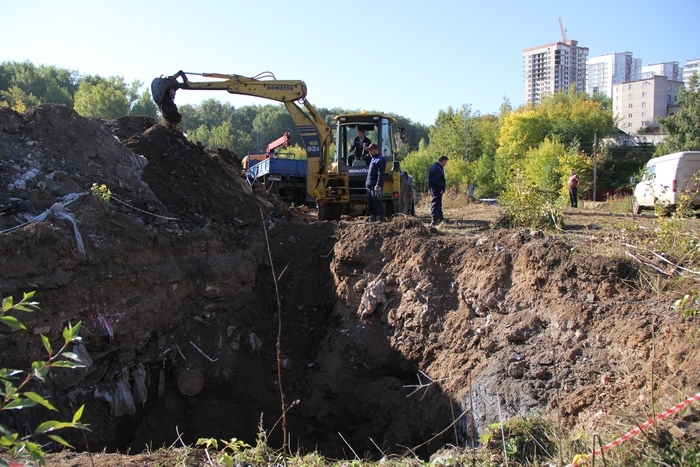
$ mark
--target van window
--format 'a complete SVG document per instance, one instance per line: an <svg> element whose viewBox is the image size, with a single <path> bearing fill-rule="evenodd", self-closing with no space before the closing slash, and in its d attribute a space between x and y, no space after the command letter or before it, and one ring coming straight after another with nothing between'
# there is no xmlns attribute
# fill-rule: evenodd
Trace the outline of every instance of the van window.
<svg viewBox="0 0 700 467"><path fill-rule="evenodd" d="M655 165L653 166L649 166L647 167L642 180L646 180L653 179L655 175L655 171L656 167Z"/></svg>

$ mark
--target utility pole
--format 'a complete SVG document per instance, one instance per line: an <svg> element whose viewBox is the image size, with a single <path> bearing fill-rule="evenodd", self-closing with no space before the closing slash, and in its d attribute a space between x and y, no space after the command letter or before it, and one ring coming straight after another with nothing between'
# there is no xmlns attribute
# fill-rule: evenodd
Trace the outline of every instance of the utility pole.
<svg viewBox="0 0 700 467"><path fill-rule="evenodd" d="M597 191L597 133L594 133L593 152L593 202L597 201L596 195Z"/></svg>

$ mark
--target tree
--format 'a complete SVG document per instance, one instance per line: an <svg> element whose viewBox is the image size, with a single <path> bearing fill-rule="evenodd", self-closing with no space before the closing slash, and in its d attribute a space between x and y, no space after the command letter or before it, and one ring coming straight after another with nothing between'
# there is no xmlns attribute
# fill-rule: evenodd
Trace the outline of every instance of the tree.
<svg viewBox="0 0 700 467"><path fill-rule="evenodd" d="M465 103L459 111L455 111L452 107L448 107L447 111L440 111L434 125L430 128L429 133L431 149L434 153L447 156L451 160L466 159L468 154L467 139L467 132L472 120L471 107Z"/></svg>
<svg viewBox="0 0 700 467"><path fill-rule="evenodd" d="M146 90L137 100L130 110L130 115L136 115L147 116L156 119L158 110L156 104L154 103L149 90Z"/></svg>
<svg viewBox="0 0 700 467"><path fill-rule="evenodd" d="M559 92L545 98L539 106L525 106L506 115L500 129L499 139L500 145L495 162L495 180L498 187L504 188L515 170L520 167L528 151L537 147L548 138L552 140L556 139L567 148L583 148L587 154L591 154L594 134L602 138L612 133L615 128L611 110L605 109L602 103L583 94Z"/></svg>
<svg viewBox="0 0 700 467"><path fill-rule="evenodd" d="M680 107L680 111L674 115L660 119L661 125L668 135L662 144L659 145L655 155L659 156L665 154L680 151L700 150L700 79L697 73L691 77L688 87L682 87L678 94L677 103Z"/></svg>
<svg viewBox="0 0 700 467"><path fill-rule="evenodd" d="M8 91L0 91L0 107L8 107L20 113L24 113L28 108L39 104L41 102L33 94L26 95L24 91L17 86L11 86Z"/></svg>
<svg viewBox="0 0 700 467"><path fill-rule="evenodd" d="M117 119L121 117L126 116L129 110L129 102L124 93L104 82L100 82L97 84L91 84L88 82L83 82L76 93L74 107L77 112L84 117L88 117L110 119Z"/></svg>

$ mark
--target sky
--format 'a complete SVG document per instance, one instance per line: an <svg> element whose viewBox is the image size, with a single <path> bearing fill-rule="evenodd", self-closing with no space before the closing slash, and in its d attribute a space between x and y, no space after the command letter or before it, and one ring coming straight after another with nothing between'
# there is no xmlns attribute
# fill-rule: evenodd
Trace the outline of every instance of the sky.
<svg viewBox="0 0 700 467"><path fill-rule="evenodd" d="M124 0L117 2L73 0L0 0L0 61L29 61L36 65L53 65L87 74L123 77L127 83L137 79L148 86L155 77L172 75L180 70L254 76L263 71L273 72L277 79L301 79L308 85L307 99L316 107L353 109L394 113L426 125L434 123L440 111L469 104L473 112L496 113L506 97L514 108L524 104L523 49L561 40L560 17L570 38L589 49L589 57L627 50L647 64L677 60L682 67L686 60L700 58L700 0L592 0L581 2L562 1L448 0L354 0L349 2L314 0L168 0ZM195 104L212 97L238 107L251 104L264 105L272 101L228 94L224 91L179 91L175 103Z"/></svg>

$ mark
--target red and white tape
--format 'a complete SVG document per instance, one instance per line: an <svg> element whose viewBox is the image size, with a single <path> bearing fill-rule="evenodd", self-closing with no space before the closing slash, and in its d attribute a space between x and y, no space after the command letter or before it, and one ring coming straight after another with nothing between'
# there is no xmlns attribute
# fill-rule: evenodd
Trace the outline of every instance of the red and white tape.
<svg viewBox="0 0 700 467"><path fill-rule="evenodd" d="M566 467L577 467L584 464L592 457L600 456L603 451L608 451L617 446L629 440L643 431L648 429L653 426L656 422L664 420L675 413L696 402L700 401L700 391L694 395L666 410L658 414L655 418L651 418L645 422L629 431L591 454L584 455L579 459L567 465Z"/></svg>

